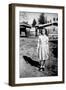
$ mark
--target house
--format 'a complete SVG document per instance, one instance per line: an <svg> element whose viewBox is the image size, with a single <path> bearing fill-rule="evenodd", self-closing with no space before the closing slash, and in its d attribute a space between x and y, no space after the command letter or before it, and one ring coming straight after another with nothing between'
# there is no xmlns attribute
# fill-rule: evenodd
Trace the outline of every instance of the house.
<svg viewBox="0 0 66 90"><path fill-rule="evenodd" d="M31 27L28 23L22 22L20 24L20 37L25 37L29 36L30 29Z"/></svg>

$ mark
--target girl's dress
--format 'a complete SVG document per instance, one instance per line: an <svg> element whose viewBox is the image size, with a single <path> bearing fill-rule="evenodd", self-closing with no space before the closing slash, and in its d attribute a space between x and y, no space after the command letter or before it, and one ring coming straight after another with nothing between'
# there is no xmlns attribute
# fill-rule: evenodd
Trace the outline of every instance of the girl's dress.
<svg viewBox="0 0 66 90"><path fill-rule="evenodd" d="M40 35L38 39L38 47L37 45L38 56L40 60L47 60L49 56L49 45L48 41L49 41L48 37L45 35Z"/></svg>

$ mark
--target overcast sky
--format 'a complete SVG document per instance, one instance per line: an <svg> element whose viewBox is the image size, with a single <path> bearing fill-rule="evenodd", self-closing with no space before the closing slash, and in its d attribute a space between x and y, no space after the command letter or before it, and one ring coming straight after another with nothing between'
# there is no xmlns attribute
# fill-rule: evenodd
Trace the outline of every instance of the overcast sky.
<svg viewBox="0 0 66 90"><path fill-rule="evenodd" d="M22 10L19 14L19 22L27 21L26 22L28 21L28 24L32 24L33 20L35 19L38 25L38 18L39 18L41 13L34 12L36 13L32 12L34 13L28 12L22 12ZM58 14L56 13L44 13L45 17L47 17L47 19L49 22L51 18L52 21L54 17L57 18L58 16Z"/></svg>

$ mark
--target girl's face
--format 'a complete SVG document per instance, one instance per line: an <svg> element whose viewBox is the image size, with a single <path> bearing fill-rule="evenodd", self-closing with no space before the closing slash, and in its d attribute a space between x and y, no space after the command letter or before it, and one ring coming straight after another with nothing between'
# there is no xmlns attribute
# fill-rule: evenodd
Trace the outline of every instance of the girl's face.
<svg viewBox="0 0 66 90"><path fill-rule="evenodd" d="M43 35L45 35L45 29L42 30Z"/></svg>

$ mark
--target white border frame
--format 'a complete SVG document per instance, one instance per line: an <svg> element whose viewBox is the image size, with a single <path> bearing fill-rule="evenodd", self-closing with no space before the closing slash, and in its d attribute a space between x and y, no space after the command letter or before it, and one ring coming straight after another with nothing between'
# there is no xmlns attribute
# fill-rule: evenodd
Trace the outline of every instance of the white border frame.
<svg viewBox="0 0 66 90"><path fill-rule="evenodd" d="M36 83L41 82L39 83L44 82L53 82L62 81L62 9L56 9L52 8L54 9L50 8L52 9L48 8L41 8L27 7L17 7L19 6L15 7L15 84L31 83ZM57 13L58 15L58 76L53 76L49 77L51 76L47 77L39 77L25 78L19 78L19 11L34 12L38 12L53 13Z"/></svg>

